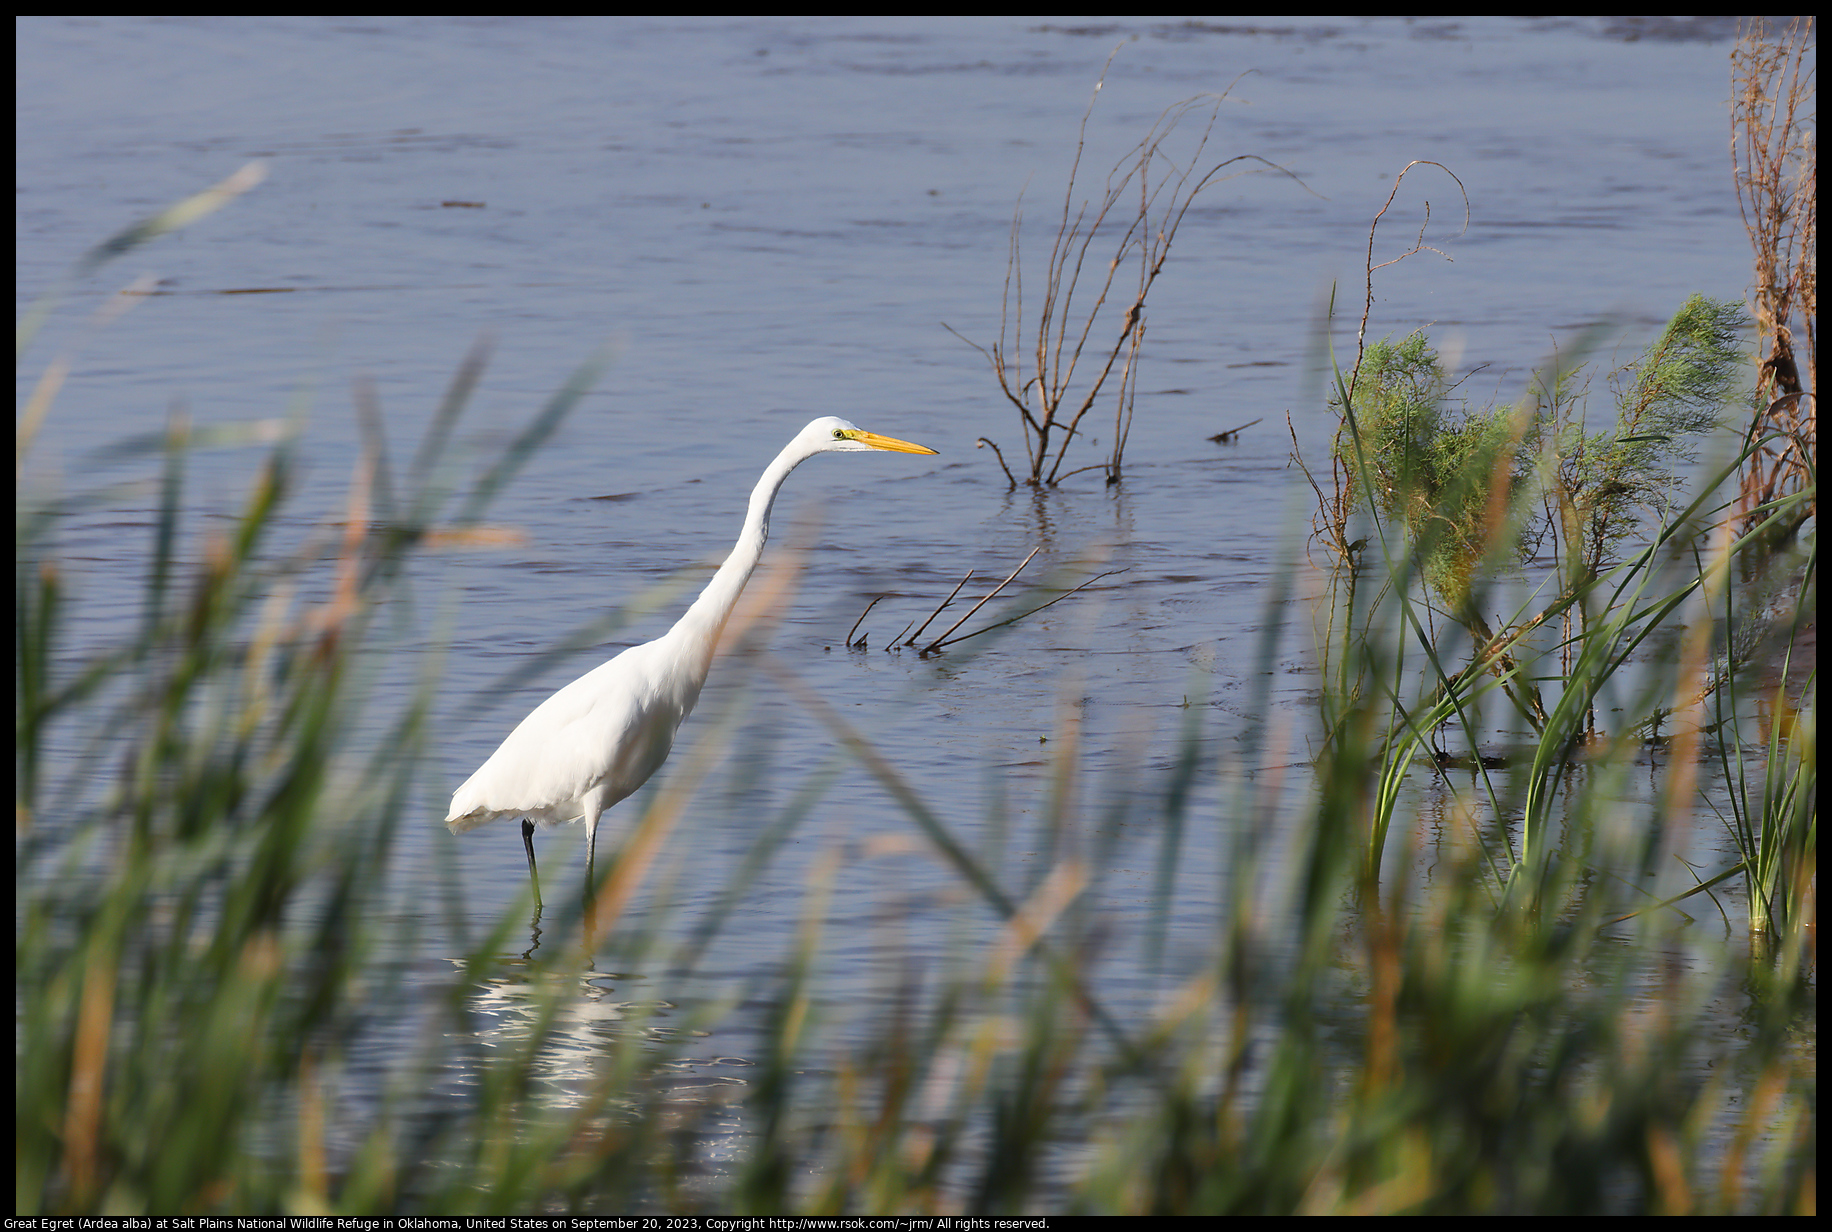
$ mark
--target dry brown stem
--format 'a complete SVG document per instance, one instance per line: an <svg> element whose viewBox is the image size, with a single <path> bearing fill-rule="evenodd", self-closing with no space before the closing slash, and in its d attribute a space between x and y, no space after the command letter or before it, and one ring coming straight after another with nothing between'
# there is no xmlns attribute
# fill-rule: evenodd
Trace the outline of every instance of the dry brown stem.
<svg viewBox="0 0 1832 1232"><path fill-rule="evenodd" d="M1042 550L1041 545L1031 551L1022 562L946 630L919 650L920 656L927 657L949 646L1012 624L1056 603L1121 570L1109 570L1098 574L1036 606L966 633L956 633L964 624L1010 585ZM887 644L886 649L902 646L915 647L929 626L946 610L977 572L970 569L945 599L941 601L913 633L914 621ZM853 638L865 616L885 595L871 601L849 633L846 642L848 649L864 649L867 637Z"/></svg>
<svg viewBox="0 0 1832 1232"><path fill-rule="evenodd" d="M1762 18L1753 18L1732 54L1732 157L1740 209L1754 250L1753 310L1764 349L1756 388L1767 404L1756 412L1756 434L1762 441L1745 466L1741 500L1746 519L1766 503L1813 485L1816 466L1816 70L1811 61L1814 19L1797 17L1784 33L1773 37Z"/></svg>
<svg viewBox="0 0 1832 1232"><path fill-rule="evenodd" d="M1430 160L1412 160L1396 177L1388 198L1370 224L1368 251L1365 266L1365 289L1364 310L1358 327L1356 362L1350 373L1349 394L1352 399L1365 347L1365 334L1373 299L1372 279L1375 271L1401 262L1421 252L1431 251L1449 261L1454 259L1441 250L1425 243L1424 238L1430 219L1430 203L1428 199L1424 202L1424 216L1412 248L1376 265L1374 261L1375 238L1380 221L1391 207L1407 174L1416 166L1435 166L1456 181L1463 200L1464 210L1463 231L1467 231L1469 220L1469 202L1466 189L1456 175L1440 163Z"/></svg>
<svg viewBox="0 0 1832 1232"><path fill-rule="evenodd" d="M1431 215L1430 201L1426 199L1419 231L1410 248L1377 264L1374 252L1377 230L1383 218L1394 204L1404 180L1415 166L1437 167L1457 184L1463 203L1463 231L1469 224L1469 198L1460 178L1443 165L1431 160L1412 160L1397 176L1386 200L1371 221L1364 272L1364 310L1358 323L1356 356L1346 383L1346 402L1342 409L1346 425L1353 416L1354 396L1366 345L1366 332L1373 301L1374 272L1428 251L1452 261L1447 252L1424 242ZM1317 494L1319 507L1313 523L1314 539L1323 541L1339 563L1347 560L1352 550L1346 531L1357 496L1350 483L1348 466L1341 449L1331 449L1331 490L1326 493L1303 460L1288 415L1288 425L1293 441L1293 458ZM1330 316L1334 317L1334 294L1332 290Z"/></svg>
<svg viewBox="0 0 1832 1232"><path fill-rule="evenodd" d="M1255 155L1236 156L1201 171L1202 158L1227 92L1194 96L1164 110L1143 139L1111 167L1100 199L1075 205L1078 177L1086 146L1088 121L1113 59L1110 55L1082 118L1058 228L1045 268L1040 306L1032 320L1025 317L1021 252L1022 200L1014 213L998 340L989 348L962 338L987 358L1002 392L1018 413L1026 444L1025 484L1053 486L1085 470L1105 470L1109 484L1118 482L1136 399L1139 356L1145 334L1145 305L1151 287L1161 272L1176 234L1194 198L1236 163L1250 162L1298 179L1283 168ZM1113 446L1107 461L1064 472L1065 457L1085 418L1111 385L1114 398ZM1208 113L1193 152L1180 162L1165 147L1184 119L1206 108ZM1097 239L1116 241L1105 267L1090 253ZM1137 271L1129 286L1122 281L1122 270ZM1008 481L1019 482L1006 466Z"/></svg>

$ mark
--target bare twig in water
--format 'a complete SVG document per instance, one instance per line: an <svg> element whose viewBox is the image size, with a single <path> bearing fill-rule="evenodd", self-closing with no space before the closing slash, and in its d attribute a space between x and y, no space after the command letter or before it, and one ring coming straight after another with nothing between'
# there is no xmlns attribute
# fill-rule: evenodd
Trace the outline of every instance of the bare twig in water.
<svg viewBox="0 0 1832 1232"><path fill-rule="evenodd" d="M937 607L916 631L899 644L914 645L916 641L933 621L953 600L972 577L975 571L970 569L946 599Z"/></svg>
<svg viewBox="0 0 1832 1232"><path fill-rule="evenodd" d="M976 448L987 447L992 448L1002 469L1006 475L1011 488L1017 487L1017 482L996 443L983 436L977 439Z"/></svg>
<svg viewBox="0 0 1832 1232"><path fill-rule="evenodd" d="M1239 433L1263 421L1263 416L1240 426L1211 436L1206 438L1212 442L1228 444L1234 442Z"/></svg>
<svg viewBox="0 0 1832 1232"><path fill-rule="evenodd" d="M1008 625L1046 608L1108 576L1124 570L1111 570L1100 573L1042 603L1011 616L967 633L956 635L959 629L1021 574L1042 549L1038 547L1032 550L1018 566L942 633L918 651L926 657L946 647ZM909 626L885 647L915 646L929 626L949 607L975 575L976 570L971 569L911 635ZM846 640L849 649L863 648L866 639L860 638L855 644L850 631ZM864 618L864 612L852 628L855 633ZM865 609L867 613L884 596L880 596Z"/></svg>
<svg viewBox="0 0 1832 1232"><path fill-rule="evenodd" d="M1292 459L1312 487L1318 501L1319 519L1327 522L1329 529L1339 531L1346 526L1347 512L1345 508L1340 508L1341 486L1338 482L1337 502L1333 503L1325 494L1303 459L1299 442L1288 410L1287 415L1288 432L1293 444ZM1332 539L1332 544L1336 549L1339 556L1347 556L1346 546L1339 541L1345 537L1338 533ZM1323 536L1323 529L1318 529L1307 543L1307 558L1309 550L1308 543Z"/></svg>
<svg viewBox="0 0 1832 1232"><path fill-rule="evenodd" d="M1060 594L1047 602L1006 619L951 639L939 640L921 653L925 654L1008 625L1053 605L1104 578L1126 570L1107 570Z"/></svg>
<svg viewBox="0 0 1832 1232"><path fill-rule="evenodd" d="M989 348L966 340L988 360L1002 392L1018 413L1027 451L1026 484L1051 487L1084 470L1104 470L1109 484L1118 482L1135 404L1147 295L1163 268L1178 229L1196 196L1237 163L1258 163L1254 171L1276 171L1303 185L1289 170L1255 155L1236 156L1202 170L1203 155L1228 91L1191 97L1164 110L1143 139L1114 164L1099 199L1074 204L1088 121L1108 70L1104 66L1081 122L1057 232L1045 266L1041 308L1032 321L1024 318L1020 239L1023 197L1014 211L998 340ZM1067 449L1103 391L1115 397L1112 452L1105 462L1063 472ZM1208 115L1188 157L1180 160L1166 148L1182 121L1207 107ZM1123 268L1136 268L1136 286L1109 304ZM1114 242L1113 255L1103 263L1089 254L1097 237ZM1000 453L1000 463L1013 487L1018 482Z"/></svg>
<svg viewBox="0 0 1832 1232"><path fill-rule="evenodd" d="M1425 215L1412 248L1389 260L1375 264L1373 252L1376 232L1381 219L1393 203L1406 176L1412 168L1422 165L1438 167L1455 181L1463 198L1464 214L1463 233L1468 229L1470 213L1467 191L1457 176L1442 164L1431 160L1412 160L1397 176L1388 198L1370 224L1366 271L1364 311L1358 326L1356 363L1350 374L1349 393L1352 399L1365 345L1365 332L1373 300L1372 279L1375 271L1401 262L1423 251L1435 252L1449 261L1451 257L1440 249L1425 244L1424 237L1430 218L1430 202L1425 201Z"/></svg>
<svg viewBox="0 0 1832 1232"><path fill-rule="evenodd" d="M880 595L871 600L847 635L845 644L848 649L856 648L853 637L860 625L873 607L883 599L886 595ZM859 649L864 647L866 639L860 639L856 645Z"/></svg>
<svg viewBox="0 0 1832 1232"><path fill-rule="evenodd" d="M932 643L922 649L921 653L926 655L938 649L947 642L949 636L1021 573L1022 571L1041 550L1040 546L1033 550L1010 575L976 604L952 626L941 635Z"/></svg>
<svg viewBox="0 0 1832 1232"><path fill-rule="evenodd" d="M1373 303L1373 277L1377 270L1403 261L1421 252L1432 251L1450 261L1449 255L1424 241L1430 218L1430 202L1426 202L1423 222L1411 247L1393 258L1376 263L1374 249L1379 223L1395 202L1406 175L1418 165L1438 167L1456 183L1463 198L1464 230L1468 228L1470 213L1468 194L1458 177L1446 167L1432 160L1413 160L1397 175L1387 198L1370 223L1364 282L1364 309L1358 324L1356 357L1345 384L1337 384L1343 403L1341 410L1345 424L1352 424L1357 411L1354 396L1366 348L1366 330ZM1322 540L1340 561L1348 555L1347 523L1356 498L1349 479L1347 460L1340 449L1331 448L1332 491L1325 493L1301 455L1294 432L1292 457L1318 495L1319 509L1313 521L1313 540ZM1332 286L1327 320L1335 320L1335 290Z"/></svg>

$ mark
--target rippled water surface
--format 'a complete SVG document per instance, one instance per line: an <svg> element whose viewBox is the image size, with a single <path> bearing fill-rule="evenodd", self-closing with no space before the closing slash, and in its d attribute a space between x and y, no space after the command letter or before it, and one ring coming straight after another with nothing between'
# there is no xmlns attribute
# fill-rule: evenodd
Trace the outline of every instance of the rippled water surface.
<svg viewBox="0 0 1832 1232"><path fill-rule="evenodd" d="M64 305L35 352L77 345L76 364L34 456L67 475L94 478L91 445L159 427L175 405L206 425L281 416L302 396L312 406L301 519L340 507L357 441L350 382L372 380L393 449L405 457L466 349L487 334L494 350L463 444L486 461L585 357L610 339L617 357L601 382L493 512L525 545L428 558L421 595L453 622L431 795L405 831L408 869L456 857L472 928L495 919L526 882L518 835L506 822L453 841L439 824L447 794L539 699L624 644L583 650L510 690L503 673L690 564L726 551L761 466L810 417L835 413L940 454L819 457L793 475L777 508L772 551L806 545L799 586L766 644L783 668L863 733L928 804L1023 895L1065 844L1094 844L1097 817L1123 815L1099 891L1116 938L1098 981L1118 1005L1139 1004L1208 937L1228 813L1214 804L1231 783L1299 773L1309 732L1308 617L1283 588L1303 552L1313 497L1289 454L1326 454L1322 320L1335 288L1334 346L1353 350L1371 220L1410 160L1441 162L1469 195L1432 167L1415 169L1375 243L1379 262L1423 239L1434 249L1378 273L1370 335L1428 327L1477 400L1512 397L1545 354L1607 320L1627 357L1692 292L1738 297L1750 262L1728 170L1728 25L1503 19L1235 19L1230 24L850 17L814 20L26 18L17 26L16 282L23 306L83 252L130 221L261 158L268 180L228 210L119 264ZM614 997L676 1005L722 1000L784 960L822 858L839 860L824 960L835 1004L866 1002L886 962L943 951L952 934L934 893L954 886L885 789L772 676L720 668L673 762L737 700L747 704L656 874L672 931L703 920L756 835L815 771L836 776L795 837L739 904L691 982L637 970ZM1119 43L1087 125L1083 184L1093 186L1174 102L1227 88L1205 158L1255 155L1289 171L1228 178L1196 199L1154 292L1123 484L1089 472L1050 492L1011 491L981 436L1021 453L1016 418L972 342L996 340L1015 208L1022 195L1024 261L1047 251L1091 89ZM973 569L979 594L1037 546L1033 574L1119 571L976 653L925 659L883 648ZM71 531L91 633L131 613L151 506L129 498ZM1193 827L1170 853L1179 888L1162 947L1146 943L1167 850L1154 795L1188 723L1203 749ZM145 271L163 292L93 337L82 323L100 294ZM1079 746L1077 834L1040 831L1064 744ZM230 449L198 459L200 499L235 494L259 455ZM551 897L575 887L583 849L575 828L542 836ZM448 920L403 884L402 925L449 951ZM676 597L627 631L632 642L658 634L685 600ZM865 653L843 646L858 614L880 594ZM1090 418L1088 464L1110 445L1111 411ZM1207 438L1255 420L1233 445Z"/></svg>

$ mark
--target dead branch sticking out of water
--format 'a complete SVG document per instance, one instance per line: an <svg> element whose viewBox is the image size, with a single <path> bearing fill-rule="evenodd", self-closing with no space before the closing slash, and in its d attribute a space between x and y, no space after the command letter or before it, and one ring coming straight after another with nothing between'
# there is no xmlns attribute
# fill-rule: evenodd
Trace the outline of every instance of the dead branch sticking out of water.
<svg viewBox="0 0 1832 1232"><path fill-rule="evenodd" d="M1412 160L1398 175L1387 200L1371 222L1365 270L1365 291L1364 310L1358 327L1356 363L1350 374L1349 395L1352 400L1365 348L1365 332L1373 301L1372 281L1375 271L1401 262L1424 251L1434 252L1448 261L1454 259L1441 250L1425 243L1424 239L1430 220L1430 203L1428 199L1424 202L1424 214L1417 237L1412 247L1397 256L1378 264L1374 262L1375 235L1382 217L1392 205L1407 174L1415 167L1420 165L1437 167L1456 182L1463 199L1464 209L1463 232L1467 231L1470 215L1467 191L1457 176L1442 164L1431 160Z"/></svg>
<svg viewBox="0 0 1832 1232"><path fill-rule="evenodd" d="M1739 206L1754 252L1753 314L1766 347L1758 374L1758 389L1766 404L1756 413L1755 436L1762 441L1745 466L1740 497L1747 526L1762 518L1762 506L1813 485L1816 468L1816 71L1811 61L1814 19L1798 18L1777 37L1760 17L1752 19L1732 54L1732 159ZM1816 504L1800 507L1797 517L1807 517Z"/></svg>
<svg viewBox="0 0 1832 1232"><path fill-rule="evenodd" d="M1239 426L1210 436L1206 439L1216 443L1225 444L1234 444L1239 434L1263 421L1262 416Z"/></svg>
<svg viewBox="0 0 1832 1232"><path fill-rule="evenodd" d="M919 649L918 654L926 658L949 646L1011 624L1065 599L1106 577L1124 570L1109 570L1098 574L1042 603L1011 616L957 636L956 631L1016 579L1042 549L1035 549L1002 581L979 600L963 615L937 637ZM926 630L949 606L974 576L975 570L970 570L944 600L936 606L918 628L913 620L886 648L915 647ZM848 634L846 644L849 649L864 649L869 635L853 640L853 634L873 607L886 596L880 595L872 600Z"/></svg>
<svg viewBox="0 0 1832 1232"><path fill-rule="evenodd" d="M1396 256L1376 264L1374 251L1376 234L1382 218L1390 210L1408 173L1418 165L1436 167L1455 181L1463 201L1463 230L1467 231L1470 215L1469 198L1460 178L1443 165L1431 160L1412 160L1396 177L1388 197L1371 221L1364 273L1364 310L1358 323L1356 359L1350 370L1342 398L1345 423L1352 423L1355 410L1354 397L1366 347L1366 330L1373 299L1372 283L1375 272L1429 250L1450 261L1452 257L1424 241L1432 212L1429 199L1424 202L1424 210L1418 234L1411 247ZM1350 480L1350 469L1341 449L1332 449L1332 488L1326 494L1304 461L1288 415L1288 425L1293 441L1292 459L1316 492L1320 509L1313 520L1313 540L1322 540L1340 564L1350 556L1348 524L1358 494ZM1332 320L1334 313L1334 290L1329 305Z"/></svg>
<svg viewBox="0 0 1832 1232"><path fill-rule="evenodd" d="M998 340L988 349L944 325L987 358L1002 392L1018 413L1027 451L1026 485L1053 486L1082 471L1104 470L1108 484L1118 483L1136 398L1139 356L1145 332L1145 301L1165 262L1180 225L1196 196L1236 163L1250 162L1304 183L1289 170L1256 155L1240 155L1201 170L1203 154L1228 91L1191 97L1164 110L1143 139L1112 165L1099 201L1074 204L1089 117L1105 79L1105 65L1083 115L1056 236L1045 267L1041 309L1032 322L1025 319L1020 244L1022 197L1013 218ZM1112 452L1104 462L1062 471L1068 448L1111 380L1115 382ZM1188 159L1178 160L1165 147L1185 118L1206 108L1209 113ZM1090 250L1097 237L1109 239L1118 237L1103 274L1097 262L1089 269ZM1109 304L1120 271L1136 264L1137 280L1129 295ZM1110 343L1096 340L1100 322L1112 331ZM1000 453L999 461L1013 487L1019 483ZM1136 194L1136 207L1121 207Z"/></svg>

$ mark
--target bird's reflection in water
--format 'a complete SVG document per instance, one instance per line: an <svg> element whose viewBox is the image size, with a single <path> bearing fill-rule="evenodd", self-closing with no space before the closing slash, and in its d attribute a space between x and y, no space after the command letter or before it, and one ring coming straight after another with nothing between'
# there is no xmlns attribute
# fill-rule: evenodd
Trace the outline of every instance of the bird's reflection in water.
<svg viewBox="0 0 1832 1232"><path fill-rule="evenodd" d="M739 1105L751 1088L743 1073L754 1065L742 1057L694 1054L694 1046L710 1040L708 1033L676 1024L678 1005L660 998L628 998L618 987L642 983L643 977L632 974L544 970L524 955L504 958L467 996L476 1041L490 1051L479 1056L479 1071L463 1078L462 1085L483 1084L483 1069L497 1062L526 1066L530 1116L551 1110L584 1111L611 1122L648 1118L666 1133L689 1132L699 1140L694 1155L704 1168L737 1158L741 1121ZM540 913L536 911L530 955L538 946ZM640 1061L631 1067L627 1048L641 1049Z"/></svg>

